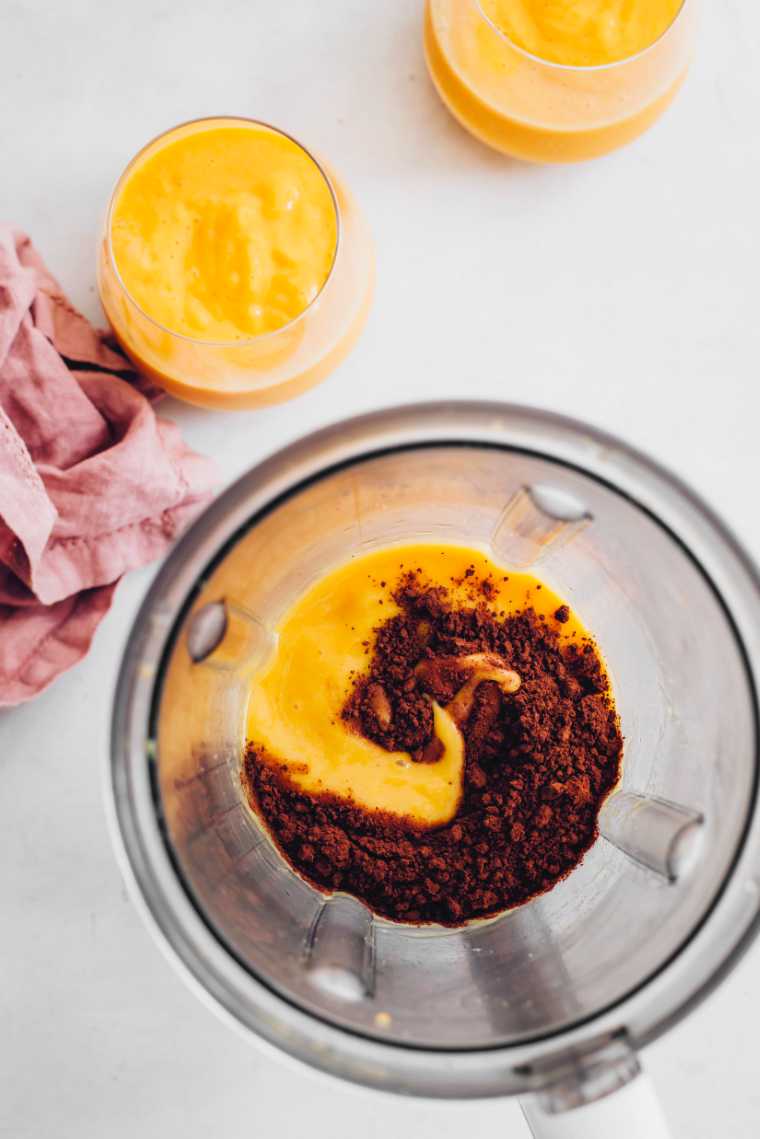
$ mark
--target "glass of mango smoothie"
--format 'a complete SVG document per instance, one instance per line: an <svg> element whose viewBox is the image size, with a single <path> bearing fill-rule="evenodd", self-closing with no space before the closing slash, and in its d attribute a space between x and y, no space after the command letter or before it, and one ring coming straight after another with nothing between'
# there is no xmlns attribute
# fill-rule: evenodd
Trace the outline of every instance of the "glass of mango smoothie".
<svg viewBox="0 0 760 1139"><path fill-rule="evenodd" d="M429 72L444 103L461 124L483 142L511 156L535 162L573 162L603 155L633 140L655 122L675 96L685 76L692 48L695 22L695 0L426 0L425 49Z"/></svg>
<svg viewBox="0 0 760 1139"><path fill-rule="evenodd" d="M101 300L116 337L140 370L173 394L192 403L216 408L244 408L278 402L298 394L326 377L353 347L368 314L374 275L374 253L366 223L345 186L292 137L266 124L245 118L223 117L195 120L172 129L150 142L127 166L112 195L99 248L98 275Z"/></svg>

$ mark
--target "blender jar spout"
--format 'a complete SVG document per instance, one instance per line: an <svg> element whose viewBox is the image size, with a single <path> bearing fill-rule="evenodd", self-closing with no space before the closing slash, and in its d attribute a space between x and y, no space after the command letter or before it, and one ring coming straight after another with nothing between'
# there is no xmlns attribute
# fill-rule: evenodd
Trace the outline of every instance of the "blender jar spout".
<svg viewBox="0 0 760 1139"><path fill-rule="evenodd" d="M618 791L607 800L600 815L600 832L606 839L630 858L671 882L675 882L689 872L699 858L704 836L704 817L701 812L656 797L630 792Z"/></svg>
<svg viewBox="0 0 760 1139"><path fill-rule="evenodd" d="M306 936L303 951L304 964L313 985L341 1000L355 1000L374 997L375 988L375 964L374 921L371 912L362 904L347 895L334 895L324 901L317 911Z"/></svg>
<svg viewBox="0 0 760 1139"><path fill-rule="evenodd" d="M274 648L274 636L265 623L244 606L228 598L222 598L199 607L189 620L186 633L187 650L193 663L219 670L233 672L245 667L254 667L262 663Z"/></svg>
<svg viewBox="0 0 760 1139"><path fill-rule="evenodd" d="M535 563L551 548L556 549L565 545L582 531L594 519L586 507L572 495L547 485L527 485L520 488L508 501L496 523L491 538L491 545L496 558L515 568L526 569Z"/></svg>

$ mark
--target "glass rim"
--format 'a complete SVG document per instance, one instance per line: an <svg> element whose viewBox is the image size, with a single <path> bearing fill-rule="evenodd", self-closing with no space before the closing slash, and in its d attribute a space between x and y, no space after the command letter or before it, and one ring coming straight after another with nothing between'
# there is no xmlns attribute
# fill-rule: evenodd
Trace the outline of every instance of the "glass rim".
<svg viewBox="0 0 760 1139"><path fill-rule="evenodd" d="M107 257L116 279L126 298L142 317L162 333L189 344L209 348L245 348L264 343L292 329L310 313L321 298L334 273L342 236L342 219L336 191L331 179L324 167L310 150L290 133L265 121L246 116L222 114L199 117L181 122L156 134L135 153L121 173L110 195L105 220L105 241ZM281 326L254 336L231 340L227 339L217 340L191 336L172 329L149 314L128 289L122 276L112 245L112 218L117 199L129 175L146 153L158 143L179 131L212 123L235 123L262 128L289 140L313 163L328 188L334 211L336 226L335 247L329 269L317 292L306 307Z"/></svg>
<svg viewBox="0 0 760 1139"><path fill-rule="evenodd" d="M483 0L473 0L482 18L497 35L502 39L516 52L531 62L560 73L587 74L609 72L639 60L654 50L671 32L682 17L687 8L693 6L693 0L682 0L677 11L668 25L657 38L634 54L607 63L588 65L565 64L540 57L519 45L490 17L483 7Z"/></svg>

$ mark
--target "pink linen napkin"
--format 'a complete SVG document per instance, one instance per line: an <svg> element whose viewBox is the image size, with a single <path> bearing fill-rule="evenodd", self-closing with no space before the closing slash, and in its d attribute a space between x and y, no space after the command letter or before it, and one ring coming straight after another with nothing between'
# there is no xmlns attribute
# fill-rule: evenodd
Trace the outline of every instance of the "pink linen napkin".
<svg viewBox="0 0 760 1139"><path fill-rule="evenodd" d="M31 699L87 653L96 628L110 606L119 577L159 556L211 496L215 475L211 462L187 449L174 425L157 418L148 399L156 394L119 352L70 305L26 236L0 224L0 707Z"/></svg>

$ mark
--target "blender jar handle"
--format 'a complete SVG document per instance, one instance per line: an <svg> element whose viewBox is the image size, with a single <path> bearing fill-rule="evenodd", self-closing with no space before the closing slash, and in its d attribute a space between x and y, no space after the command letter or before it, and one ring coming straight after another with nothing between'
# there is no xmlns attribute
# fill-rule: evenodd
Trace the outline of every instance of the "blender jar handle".
<svg viewBox="0 0 760 1139"><path fill-rule="evenodd" d="M613 1136L617 1139L672 1139L651 1079L641 1072L622 1088L593 1102L557 1112L548 1112L542 1107L538 1096L521 1100L521 1106L534 1139L608 1139Z"/></svg>

